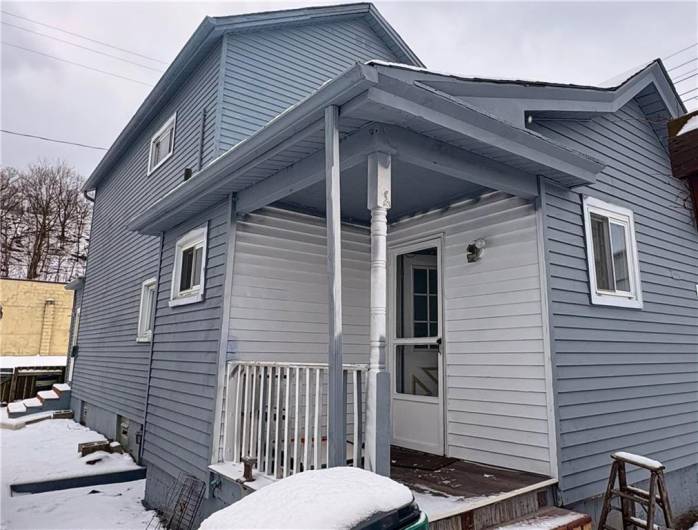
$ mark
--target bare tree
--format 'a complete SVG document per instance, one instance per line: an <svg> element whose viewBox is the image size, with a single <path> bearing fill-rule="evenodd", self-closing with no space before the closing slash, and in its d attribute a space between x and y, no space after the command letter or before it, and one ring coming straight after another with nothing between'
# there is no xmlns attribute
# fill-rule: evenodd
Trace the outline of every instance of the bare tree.
<svg viewBox="0 0 698 530"><path fill-rule="evenodd" d="M16 269L20 263L20 255L23 251L23 217L24 203L18 181L18 172L13 168L0 168L0 277L15 277L17 273Z"/></svg>
<svg viewBox="0 0 698 530"><path fill-rule="evenodd" d="M0 276L65 281L82 273L84 267L90 215L90 205L81 192L82 179L72 167L63 162L51 164L43 160L29 166L26 171L19 171L13 168L3 168L0 205L3 221L0 245L4 252L0 263Z"/></svg>

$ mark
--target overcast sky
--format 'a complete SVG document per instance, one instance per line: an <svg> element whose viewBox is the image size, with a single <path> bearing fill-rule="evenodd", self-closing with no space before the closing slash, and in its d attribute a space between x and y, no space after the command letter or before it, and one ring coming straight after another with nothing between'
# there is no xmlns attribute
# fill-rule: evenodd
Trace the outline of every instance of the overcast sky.
<svg viewBox="0 0 698 530"><path fill-rule="evenodd" d="M79 142L108 148L170 62L206 14L217 16L321 4L317 1L194 3L151 2L111 3L83 2L2 2L1 129ZM598 84L660 56L665 57L698 41L698 2L376 2L377 7L429 68L459 74ZM3 165L25 166L40 157L65 159L87 177L104 152L2 134L0 160ZM677 79L698 67L698 48L694 47L666 60ZM143 54L162 62L127 54L30 21L26 18ZM117 78L7 45L19 46L131 79ZM141 66L81 49L36 33L47 35L127 59ZM679 84L679 93L698 87L698 75Z"/></svg>

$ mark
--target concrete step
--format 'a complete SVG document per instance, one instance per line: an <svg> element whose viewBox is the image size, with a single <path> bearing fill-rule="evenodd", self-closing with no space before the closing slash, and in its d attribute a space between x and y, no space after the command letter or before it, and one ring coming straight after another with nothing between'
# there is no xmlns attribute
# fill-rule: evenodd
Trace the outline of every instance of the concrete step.
<svg viewBox="0 0 698 530"><path fill-rule="evenodd" d="M71 393L70 385L62 383L60 384L54 384L50 390L43 390L38 392L36 397L27 399L8 405L8 417L13 418L17 418L26 415L46 411L64 411L70 409Z"/></svg>
<svg viewBox="0 0 698 530"><path fill-rule="evenodd" d="M41 408L43 404L39 398L33 397L35 398L31 398L25 399L22 402L27 409L36 409ZM32 410L34 411L27 411L30 412L36 412L36 410Z"/></svg>
<svg viewBox="0 0 698 530"><path fill-rule="evenodd" d="M8 403L7 408L9 417L13 417L14 414L22 414L26 412L26 407L23 403L19 402Z"/></svg>
<svg viewBox="0 0 698 530"><path fill-rule="evenodd" d="M56 392L53 390L48 390L46 391L41 391L37 393L37 397L42 403L42 404L46 402L48 400L56 400L60 399L60 395Z"/></svg>
<svg viewBox="0 0 698 530"><path fill-rule="evenodd" d="M65 393L70 393L71 389L70 385L66 383L62 383L58 384L54 384L52 388L54 392L55 392L59 395L63 395Z"/></svg>

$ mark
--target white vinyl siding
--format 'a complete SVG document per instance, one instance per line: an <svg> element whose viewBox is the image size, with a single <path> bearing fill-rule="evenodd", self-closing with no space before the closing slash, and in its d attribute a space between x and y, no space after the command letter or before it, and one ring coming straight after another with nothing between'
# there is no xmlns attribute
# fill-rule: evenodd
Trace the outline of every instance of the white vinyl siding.
<svg viewBox="0 0 698 530"><path fill-rule="evenodd" d="M389 226L389 244L445 233L444 273L447 428L447 452L454 457L545 474L551 474L547 391L535 211L532 203L503 194L492 194L486 198ZM238 221L230 315L229 351L237 358L264 361L326 361L328 300L325 220L277 209L263 209ZM368 229L342 225L343 314L345 363L368 361L368 326L370 245ZM478 263L466 262L466 246L478 237L487 240L487 251Z"/></svg>
<svg viewBox="0 0 698 530"><path fill-rule="evenodd" d="M444 309L444 346L446 381L446 448L449 456L494 465L549 475L554 473L551 467L551 437L548 407L549 396L546 383L546 361L535 208L530 202L495 192L480 199L389 226L389 245L445 234L443 283ZM478 239L486 240L486 250L478 262L467 263L467 246Z"/></svg>
<svg viewBox="0 0 698 530"><path fill-rule="evenodd" d="M291 212L269 208L256 212L237 222L236 247L230 314L230 341L234 342L235 358L264 361L326 362L328 338L328 294L325 220ZM342 226L342 287L344 340L342 344L346 363L368 362L368 328L370 247L367 229Z"/></svg>

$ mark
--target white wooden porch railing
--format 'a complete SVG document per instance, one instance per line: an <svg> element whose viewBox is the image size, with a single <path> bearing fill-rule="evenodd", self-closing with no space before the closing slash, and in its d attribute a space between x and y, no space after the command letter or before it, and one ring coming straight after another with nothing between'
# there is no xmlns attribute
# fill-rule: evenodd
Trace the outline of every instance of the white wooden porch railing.
<svg viewBox="0 0 698 530"><path fill-rule="evenodd" d="M327 465L327 364L247 361L232 361L227 364L227 385L223 442L224 460L239 463L244 458L256 459L253 468L271 477L280 478L310 469L319 469ZM343 369L347 392L346 416L347 420L347 463L358 467L362 466L364 388L367 365L345 364Z"/></svg>

